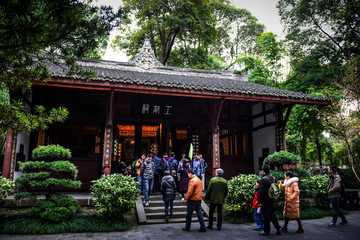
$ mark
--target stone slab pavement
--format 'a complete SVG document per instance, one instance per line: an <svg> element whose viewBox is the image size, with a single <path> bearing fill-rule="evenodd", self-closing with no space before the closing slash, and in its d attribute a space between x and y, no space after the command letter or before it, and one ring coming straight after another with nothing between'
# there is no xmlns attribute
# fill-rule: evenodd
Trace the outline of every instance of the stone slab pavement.
<svg viewBox="0 0 360 240"><path fill-rule="evenodd" d="M184 224L172 224L144 225L137 225L135 216L130 216L128 219L131 225L131 230L124 232L94 233L69 233L49 235L0 235L0 239L23 240L68 240L72 239L81 240L85 239L104 240L120 239L137 240L178 240L197 240L218 239L235 240L242 239L246 240L251 239L289 239L294 240L307 239L346 240L355 240L360 239L360 211L353 211L348 214L347 218L349 222L346 226L338 225L335 227L326 227L332 217L325 217L320 219L308 220L303 220L302 223L306 232L301 234L296 234L297 224L295 220L290 221L288 228L288 232L281 235L276 235L273 226L271 226L271 235L267 236L259 236L257 231L253 231L254 223L238 224L224 223L221 231L213 230L209 230L204 233L196 231L199 229L199 223L193 223L190 232L185 232L181 230ZM279 221L280 225L283 225L283 221Z"/></svg>

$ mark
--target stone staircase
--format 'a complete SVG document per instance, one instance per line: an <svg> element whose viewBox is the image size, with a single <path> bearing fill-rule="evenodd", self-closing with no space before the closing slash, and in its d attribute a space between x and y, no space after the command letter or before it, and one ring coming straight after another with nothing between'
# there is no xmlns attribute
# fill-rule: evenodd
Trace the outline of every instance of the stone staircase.
<svg viewBox="0 0 360 240"><path fill-rule="evenodd" d="M136 208L138 217L139 224L164 224L165 223L164 203L162 199L162 195L149 196L150 203L149 206L144 206L144 196L140 196L136 204ZM187 210L186 201L181 201L181 197L177 196L174 202L173 216L169 218L169 223L186 223L186 216ZM208 216L209 210L207 205L202 200L202 210L203 216L205 221L208 221ZM198 221L197 216L195 210L192 217L192 221Z"/></svg>

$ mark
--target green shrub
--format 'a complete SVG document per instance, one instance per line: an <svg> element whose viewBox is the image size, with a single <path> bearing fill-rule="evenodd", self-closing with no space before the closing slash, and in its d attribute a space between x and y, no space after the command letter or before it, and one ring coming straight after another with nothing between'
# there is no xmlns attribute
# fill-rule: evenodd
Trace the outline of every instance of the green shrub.
<svg viewBox="0 0 360 240"><path fill-rule="evenodd" d="M94 198L95 206L101 214L108 218L122 218L124 215L133 213L134 211L136 202L138 198L139 191L137 182L133 178L119 174L113 174L111 175L103 175L100 179L91 181L95 184L91 188L91 193Z"/></svg>
<svg viewBox="0 0 360 240"><path fill-rule="evenodd" d="M45 161L60 160L66 160L71 158L71 154L70 150L59 145L48 145L46 146L39 146L33 150L32 154L32 158L35 160Z"/></svg>
<svg viewBox="0 0 360 240"><path fill-rule="evenodd" d="M252 174L248 175L244 174L241 174L228 181L228 185L229 191L226 200L229 205L226 209L226 215L230 218L235 215L242 216L241 222L245 222L251 220L253 215L252 214L253 210L252 208L252 204L255 192L257 178L259 180L259 176Z"/></svg>
<svg viewBox="0 0 360 240"><path fill-rule="evenodd" d="M329 176L327 175L314 175L307 178L301 180L300 187L300 197L303 198L311 198L315 199L316 203L317 203L318 207L324 207L328 205L327 194L327 189L329 180Z"/></svg>
<svg viewBox="0 0 360 240"><path fill-rule="evenodd" d="M228 206L225 212L225 219L234 223L242 223L250 221L253 221L253 214L252 203L256 186L256 182L260 177L253 174L249 175L241 174L228 181L229 192L226 199ZM300 198L313 198L317 204L317 208L321 210L311 211L312 208L309 202L302 200L300 203L300 212L303 212L309 216L323 216L327 215L329 207L327 196L327 188L329 179L328 175L316 175L312 176L301 178L300 187ZM284 189L282 189L278 198L274 205L277 211L282 214L283 209L284 207L285 193ZM278 171L271 171L271 173L274 177L277 173L280 179L284 179L284 172Z"/></svg>
<svg viewBox="0 0 360 240"><path fill-rule="evenodd" d="M16 188L20 191L15 195L15 199L28 198L35 200L37 197L36 195L28 192L29 190L46 189L46 199L39 201L39 206L30 209L29 213L44 222L60 223L71 220L78 215L81 209L76 200L71 196L59 195L53 190L58 188L77 189L81 187L81 182L76 180L78 170L74 165L68 161L56 161L48 162L52 160L66 159L71 157L70 151L58 145L53 145L49 146L40 146L33 150L33 158L36 159L47 160L45 161L31 161L23 163L19 162L19 168L24 174L15 180Z"/></svg>
<svg viewBox="0 0 360 240"><path fill-rule="evenodd" d="M34 207L29 210L29 213L45 222L50 222L57 223L66 221L70 220L74 218L81 212L81 208L76 200L72 196L66 195L54 195L48 200L39 200L39 207Z"/></svg>
<svg viewBox="0 0 360 240"><path fill-rule="evenodd" d="M14 191L15 186L14 181L10 180L7 179L1 176L0 177L0 200L5 198Z"/></svg>
<svg viewBox="0 0 360 240"><path fill-rule="evenodd" d="M285 164L291 164L295 165L299 163L300 160L298 156L292 153L285 151L278 151L280 152L276 152L266 157L263 164L267 164L271 166L281 166Z"/></svg>

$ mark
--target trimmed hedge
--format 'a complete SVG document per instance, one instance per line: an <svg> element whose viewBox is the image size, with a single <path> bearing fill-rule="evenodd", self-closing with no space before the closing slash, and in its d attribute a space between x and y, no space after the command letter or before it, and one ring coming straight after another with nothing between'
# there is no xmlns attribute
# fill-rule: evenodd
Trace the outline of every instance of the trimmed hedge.
<svg viewBox="0 0 360 240"><path fill-rule="evenodd" d="M296 155L292 153L285 151L278 151L280 152L275 152L272 154L267 156L264 161L263 165L267 164L271 166L281 166L285 164L290 164L297 165L300 161L299 157Z"/></svg>
<svg viewBox="0 0 360 240"><path fill-rule="evenodd" d="M39 146L35 149L33 150L32 154L32 158L35 160L45 161L62 160L66 160L71 158L71 154L70 150L59 145L49 145L45 146Z"/></svg>

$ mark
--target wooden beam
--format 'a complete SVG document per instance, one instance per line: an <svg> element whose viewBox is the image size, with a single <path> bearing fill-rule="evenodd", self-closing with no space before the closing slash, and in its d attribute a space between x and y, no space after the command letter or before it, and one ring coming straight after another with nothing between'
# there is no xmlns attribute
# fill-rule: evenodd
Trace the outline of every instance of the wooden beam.
<svg viewBox="0 0 360 240"><path fill-rule="evenodd" d="M271 126L275 126L278 125L278 122L272 122L264 124L263 124L252 129L253 132L261 129L264 128Z"/></svg>
<svg viewBox="0 0 360 240"><path fill-rule="evenodd" d="M213 123L212 128L213 126L213 132L214 130L218 125L219 121L222 108L223 104L225 100L225 98L222 98L222 99L219 103L215 104L214 115L215 118L214 119L215 121L211 123Z"/></svg>
<svg viewBox="0 0 360 240"><path fill-rule="evenodd" d="M148 86L132 84L125 84L117 82L101 81L95 81L87 82L82 80L78 80L65 78L49 78L46 83L37 83L34 85L39 85L74 88L89 89L106 91L115 90L113 91L147 94L160 95L179 96L197 98L207 98L233 100L263 102L286 103L309 105L328 105L332 102L325 100L321 101L317 100L312 100L284 97L279 97L263 95L236 93L205 91L199 91L191 89L167 88L156 86Z"/></svg>

